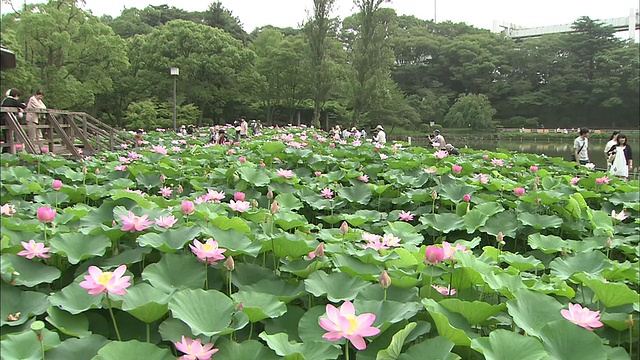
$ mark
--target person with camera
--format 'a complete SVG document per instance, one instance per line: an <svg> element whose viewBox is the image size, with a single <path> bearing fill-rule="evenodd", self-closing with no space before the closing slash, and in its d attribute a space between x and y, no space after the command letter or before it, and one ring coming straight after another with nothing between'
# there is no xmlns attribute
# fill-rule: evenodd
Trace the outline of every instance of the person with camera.
<svg viewBox="0 0 640 360"><path fill-rule="evenodd" d="M373 140L375 142L381 144L385 144L387 140L386 139L386 133L383 128L382 125L377 125L375 129L375 134Z"/></svg>

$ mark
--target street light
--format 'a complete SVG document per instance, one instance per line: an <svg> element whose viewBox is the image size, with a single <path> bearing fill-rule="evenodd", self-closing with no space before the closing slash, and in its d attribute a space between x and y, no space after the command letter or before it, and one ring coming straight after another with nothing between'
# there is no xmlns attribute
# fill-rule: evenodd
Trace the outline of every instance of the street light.
<svg viewBox="0 0 640 360"><path fill-rule="evenodd" d="M170 69L170 73L174 79L173 84L173 124L174 132L177 132L177 103L176 99L177 87L177 78L179 74L179 68L177 67L171 67Z"/></svg>

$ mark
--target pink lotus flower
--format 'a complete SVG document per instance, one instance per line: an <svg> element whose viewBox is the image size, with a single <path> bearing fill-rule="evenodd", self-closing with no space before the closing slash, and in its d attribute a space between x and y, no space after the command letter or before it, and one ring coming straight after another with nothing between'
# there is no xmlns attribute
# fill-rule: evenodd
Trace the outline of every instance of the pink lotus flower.
<svg viewBox="0 0 640 360"><path fill-rule="evenodd" d="M126 171L126 166L124 165L118 165L114 167L114 171Z"/></svg>
<svg viewBox="0 0 640 360"><path fill-rule="evenodd" d="M1 214L4 215L8 216L12 216L15 214L16 210L14 205L6 203L7 204L3 204L1 208Z"/></svg>
<svg viewBox="0 0 640 360"><path fill-rule="evenodd" d="M454 164L452 166L452 172L455 174L460 174L462 170L462 166L461 166Z"/></svg>
<svg viewBox="0 0 640 360"><path fill-rule="evenodd" d="M432 284L431 287L438 291L441 295L446 296L448 296L455 295L457 291L454 288L450 289L447 287L446 287L435 285Z"/></svg>
<svg viewBox="0 0 640 360"><path fill-rule="evenodd" d="M329 144L330 149L331 148L335 148L335 142L334 144L333 142Z"/></svg>
<svg viewBox="0 0 640 360"><path fill-rule="evenodd" d="M234 195L234 200L239 201L244 201L246 196L245 193L241 192L236 192Z"/></svg>
<svg viewBox="0 0 640 360"><path fill-rule="evenodd" d="M433 167L428 167L430 168L426 168L425 167L424 172L429 174L433 174L437 173L437 168Z"/></svg>
<svg viewBox="0 0 640 360"><path fill-rule="evenodd" d="M398 218L402 221L411 221L414 219L414 215L409 211L405 212L406 211L401 211L398 216Z"/></svg>
<svg viewBox="0 0 640 360"><path fill-rule="evenodd" d="M386 250L390 248L386 243L382 242L382 238L380 235L372 234L365 232L363 232L362 236L363 240L367 241L367 244L363 245L363 249L371 248L377 251L379 251L382 249Z"/></svg>
<svg viewBox="0 0 640 360"><path fill-rule="evenodd" d="M62 186L62 181L60 180L53 180L52 184L52 188L57 191L58 189L59 191Z"/></svg>
<svg viewBox="0 0 640 360"><path fill-rule="evenodd" d="M239 157L239 162L242 163L246 163L246 158L244 157Z"/></svg>
<svg viewBox="0 0 640 360"><path fill-rule="evenodd" d="M502 166L504 165L504 161L503 159L499 159L493 158L495 159L492 159L491 163L493 164L491 165L498 166Z"/></svg>
<svg viewBox="0 0 640 360"><path fill-rule="evenodd" d="M441 262L445 259L445 253L443 249L443 248L437 246L431 245L426 248L425 256L425 260L428 264L433 265L439 264Z"/></svg>
<svg viewBox="0 0 640 360"><path fill-rule="evenodd" d="M87 290L89 294L95 296L104 293L112 293L118 295L125 295L126 291L125 289L131 285L129 282L131 276L122 276L126 270L126 265L121 265L113 272L104 272L95 266L89 266L88 271L89 275L84 276L85 281L81 282L79 286Z"/></svg>
<svg viewBox="0 0 640 360"><path fill-rule="evenodd" d="M530 171L534 173L538 171L539 170L538 166L533 165L530 167Z"/></svg>
<svg viewBox="0 0 640 360"><path fill-rule="evenodd" d="M164 197L170 197L172 194L172 189L169 187L161 187L159 191L157 192L160 194Z"/></svg>
<svg viewBox="0 0 640 360"><path fill-rule="evenodd" d="M329 188L325 188L321 191L321 195L325 198L328 199L332 199L334 195L333 190L332 192Z"/></svg>
<svg viewBox="0 0 640 360"><path fill-rule="evenodd" d="M197 240L192 241L194 245L188 244L194 254L197 256L200 261L208 263L213 266L217 265L217 261L225 259L224 255L222 255L227 249L220 249L217 241L212 238L208 238L204 244Z"/></svg>
<svg viewBox="0 0 640 360"><path fill-rule="evenodd" d="M487 154L483 154L483 159L488 160L489 159L489 155Z"/></svg>
<svg viewBox="0 0 640 360"><path fill-rule="evenodd" d="M521 196L525 194L526 190L524 188L518 187L516 189L515 187L513 191L516 196Z"/></svg>
<svg viewBox="0 0 640 360"><path fill-rule="evenodd" d="M606 176L604 176L600 178L596 178L596 184L608 184L610 183L610 179Z"/></svg>
<svg viewBox="0 0 640 360"><path fill-rule="evenodd" d="M133 212L129 211L129 216L123 215L119 215L123 222L123 227L120 229L123 231L128 231L132 232L140 231L144 231L148 226L153 225L153 221L147 221L148 214L143 215L139 217L134 214Z"/></svg>
<svg viewBox="0 0 640 360"><path fill-rule="evenodd" d="M471 251L467 250L466 246L460 244L455 246L455 247L451 244L446 241L445 240L442 244L442 248L444 252L444 260L454 260L453 255L456 250L459 250L463 252L468 253Z"/></svg>
<svg viewBox="0 0 640 360"><path fill-rule="evenodd" d="M195 210L195 206L193 202L189 200L183 200L181 204L181 212L185 215L189 215L193 214Z"/></svg>
<svg viewBox="0 0 640 360"><path fill-rule="evenodd" d="M293 172L290 170L285 170L280 168L278 169L277 170L277 176L279 177L283 177L287 179L291 179L293 176Z"/></svg>
<svg viewBox="0 0 640 360"><path fill-rule="evenodd" d="M359 181L367 183L369 182L369 178L368 175L364 174L366 175L360 175L358 178Z"/></svg>
<svg viewBox="0 0 640 360"><path fill-rule="evenodd" d="M463 197L463 201L466 202L470 202L471 198L472 197L468 194L465 194Z"/></svg>
<svg viewBox="0 0 640 360"><path fill-rule="evenodd" d="M316 177L320 177L322 174L323 173L319 171L315 171L314 174Z"/></svg>
<svg viewBox="0 0 640 360"><path fill-rule="evenodd" d="M481 183L486 184L490 183L489 182L488 175L483 173L481 174L476 174L474 175L474 179L478 179Z"/></svg>
<svg viewBox="0 0 640 360"><path fill-rule="evenodd" d="M326 304L326 313L327 317L321 317L319 323L322 328L329 332L323 335L323 338L329 341L337 341L343 338L348 339L356 349L361 350L366 349L366 343L364 337L374 336L380 333L380 329L371 326L375 320L376 316L372 313L367 313L356 316L353 304L349 301L345 301L339 309L330 304Z"/></svg>
<svg viewBox="0 0 640 360"><path fill-rule="evenodd" d="M213 349L214 343L209 343L203 346L200 339L194 340L190 338L185 338L185 336L182 336L182 342L174 342L177 350L185 354L177 359L180 360L210 360L213 354L219 351L219 349Z"/></svg>
<svg viewBox="0 0 640 360"><path fill-rule="evenodd" d="M214 190L208 190L208 192L205 196L207 201L212 201L216 203L220 203L225 197L225 195L224 191L219 192Z"/></svg>
<svg viewBox="0 0 640 360"><path fill-rule="evenodd" d="M37 211L37 219L43 223L52 223L56 215L56 211L50 207L39 207Z"/></svg>
<svg viewBox="0 0 640 360"><path fill-rule="evenodd" d="M628 216L626 215L624 210L623 209L620 213L616 213L616 211L614 210L612 210L611 215L614 219L621 221L625 220Z"/></svg>
<svg viewBox="0 0 640 360"><path fill-rule="evenodd" d="M121 143L120 146L121 150L122 148L123 150L128 148L128 145L125 143Z"/></svg>
<svg viewBox="0 0 640 360"><path fill-rule="evenodd" d="M381 153L379 155L381 160L384 160L388 159L388 155Z"/></svg>
<svg viewBox="0 0 640 360"><path fill-rule="evenodd" d="M323 243L320 243L316 249L308 254L308 259L312 259L316 257L321 257L325 255L324 251L324 247Z"/></svg>
<svg viewBox="0 0 640 360"><path fill-rule="evenodd" d="M41 152L44 154L49 153L49 147L47 146L42 146L41 148Z"/></svg>
<svg viewBox="0 0 640 360"><path fill-rule="evenodd" d="M156 219L155 220L156 225L167 229L172 227L178 220L172 215L168 215L170 216L162 216Z"/></svg>
<svg viewBox="0 0 640 360"><path fill-rule="evenodd" d="M238 201L230 200L229 204L230 208L234 211L243 212L247 211L251 208L251 204L249 202L245 201Z"/></svg>
<svg viewBox="0 0 640 360"><path fill-rule="evenodd" d="M571 185L576 185L580 180L580 178L579 177L575 177L570 180Z"/></svg>
<svg viewBox="0 0 640 360"><path fill-rule="evenodd" d="M439 150L434 153L435 158L438 159L443 159L448 156L448 152L444 150Z"/></svg>
<svg viewBox="0 0 640 360"><path fill-rule="evenodd" d="M20 143L16 143L15 146L15 150L18 151L22 151L24 147L24 144Z"/></svg>
<svg viewBox="0 0 640 360"><path fill-rule="evenodd" d="M265 167L267 165L262 161L261 160L260 165L261 167Z"/></svg>
<svg viewBox="0 0 640 360"><path fill-rule="evenodd" d="M561 312L562 316L573 323L589 330L603 326L603 323L599 321L600 319L600 311L592 311L585 307L585 308L578 304L568 303L569 309L562 309Z"/></svg>
<svg viewBox="0 0 640 360"><path fill-rule="evenodd" d="M33 259L34 257L43 258L49 258L52 256L46 253L51 249L48 247L44 247L44 243L36 243L33 239L28 242L29 243L22 241L21 244L25 250L18 252L17 255L26 257L28 259Z"/></svg>

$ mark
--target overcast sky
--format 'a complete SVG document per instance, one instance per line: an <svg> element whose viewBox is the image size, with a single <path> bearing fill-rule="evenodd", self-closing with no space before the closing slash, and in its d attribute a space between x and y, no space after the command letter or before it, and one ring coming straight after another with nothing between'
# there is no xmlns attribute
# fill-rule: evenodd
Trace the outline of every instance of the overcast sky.
<svg viewBox="0 0 640 360"><path fill-rule="evenodd" d="M384 6L395 8L398 14L413 15L422 19L434 19L434 3L436 7L437 21L465 22L480 28L492 29L494 19L529 27L570 23L582 16L588 16L593 19L604 19L628 16L631 8L638 8L638 0L425 0L394 0ZM296 27L307 17L307 11L312 7L312 0L221 0L223 6L232 11L235 16L239 17L246 31L250 32L256 27L269 24L280 27ZM125 6L143 8L149 5L165 4L189 11L203 11L215 0L86 0L86 8L98 16L105 14L117 17ZM353 0L336 0L337 8L335 14L342 18L354 12ZM20 6L24 0L13 0L14 6ZM7 5L3 5L2 13L10 11ZM27 0L28 4L42 2Z"/></svg>

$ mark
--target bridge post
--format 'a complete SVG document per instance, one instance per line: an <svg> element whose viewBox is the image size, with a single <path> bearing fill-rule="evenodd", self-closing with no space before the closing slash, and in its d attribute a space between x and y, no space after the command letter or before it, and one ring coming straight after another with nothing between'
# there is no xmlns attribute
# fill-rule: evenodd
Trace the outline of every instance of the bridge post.
<svg viewBox="0 0 640 360"><path fill-rule="evenodd" d="M82 127L84 135L88 140L87 131L87 126L86 113L83 113L82 116Z"/></svg>
<svg viewBox="0 0 640 360"><path fill-rule="evenodd" d="M114 149L114 136L113 129L110 129L109 132L109 138L110 150L113 151Z"/></svg>

